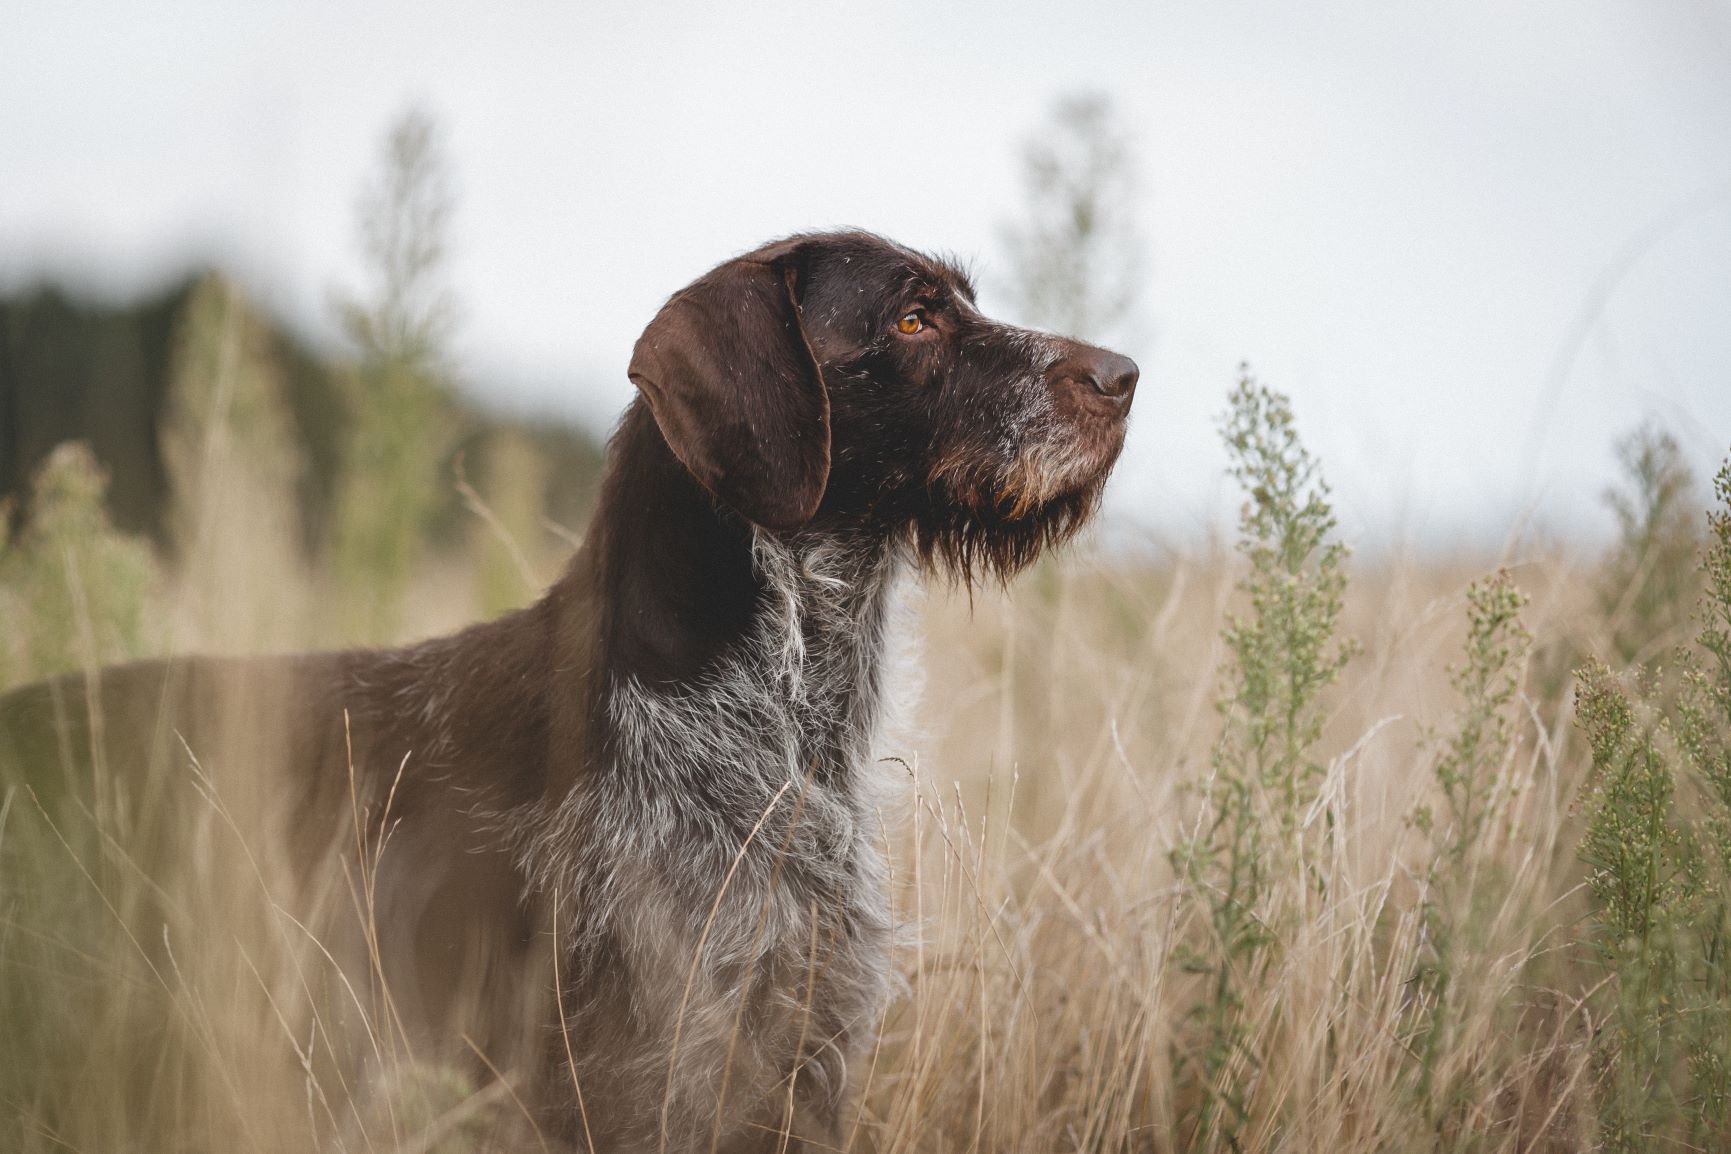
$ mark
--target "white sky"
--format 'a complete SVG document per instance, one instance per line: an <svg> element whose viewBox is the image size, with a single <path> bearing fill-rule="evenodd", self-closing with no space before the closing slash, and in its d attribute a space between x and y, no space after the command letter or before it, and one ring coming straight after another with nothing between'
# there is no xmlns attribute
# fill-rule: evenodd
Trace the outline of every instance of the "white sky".
<svg viewBox="0 0 1731 1154"><path fill-rule="evenodd" d="M1731 445L1731 2L1684 0L1410 3L995 3L575 4L267 0L145 4L12 0L0 32L0 282L51 273L109 292L131 292L201 259L227 264L302 327L328 333L331 288L355 279L354 205L387 125L411 102L441 118L459 189L450 275L464 313L455 344L468 388L492 399L605 424L629 396L623 370L636 335L665 295L727 255L795 229L850 223L970 258L1001 310L999 225L1017 211L1019 143L1059 93L1087 88L1113 96L1140 149L1151 276L1131 352L1144 367L1130 446L1112 492L1117 517L1183 535L1216 523L1233 508L1214 425L1241 359L1294 398L1305 439L1324 460L1348 536L1359 544L1497 542L1524 510L1556 529L1603 533L1599 494L1614 474L1611 440L1647 414L1664 418L1707 474Z"/></svg>

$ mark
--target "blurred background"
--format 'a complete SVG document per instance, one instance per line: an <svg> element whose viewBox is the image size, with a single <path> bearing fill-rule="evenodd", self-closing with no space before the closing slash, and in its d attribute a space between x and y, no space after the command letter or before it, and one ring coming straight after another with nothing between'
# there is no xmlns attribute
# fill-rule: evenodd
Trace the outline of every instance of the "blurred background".
<svg viewBox="0 0 1731 1154"><path fill-rule="evenodd" d="M852 1151L1568 1151L1731 1150L1731 420L1731 5L1721 0L1466 0L1446 5L1279 3L633 4L13 1L0 20L0 689L141 655L306 649L434 636L537 598L581 540L635 338L668 294L728 257L795 230L858 225L971 264L989 313L1114 344L1143 366L1130 438L1096 534L1003 588L933 590L918 613L931 692L882 765L914 786L895 841L897 915L923 927L847 1142ZM153 780L201 789L155 874L118 849L126 807L49 821L37 794L0 783L0 1126L26 1154L71 1150L491 1152L517 1122L491 1071L395 1050L384 988L369 1006L289 908L298 880L263 869L224 801L283 756L260 709L232 752L161 746ZM171 979L138 944L162 942Z"/></svg>
<svg viewBox="0 0 1731 1154"><path fill-rule="evenodd" d="M1105 523L1108 541L1189 547L1227 527L1235 507L1215 426L1240 361L1292 397L1308 443L1327 464L1346 538L1363 553L1497 554L1523 539L1602 543L1616 530L1600 499L1617 470L1613 441L1642 420L1662 423L1703 477L1731 438L1731 6L1708 0L1503 5L1025 4L484 5L425 0L419 3L29 3L12 6L0 48L0 491L17 497L57 443L86 440L111 478L109 500L120 527L169 542L176 382L202 287L245 309L270 386L307 547L341 536L345 479L362 459L425 454L426 518L458 506L457 465L483 492L500 469L534 477L546 517L577 530L603 437L631 393L623 371L635 336L666 295L723 258L790 231L853 224L960 257L976 271L987 311L1112 342L1140 360L1145 382ZM429 383L419 416L375 414L406 437L359 433L366 389L342 381L390 363Z"/></svg>

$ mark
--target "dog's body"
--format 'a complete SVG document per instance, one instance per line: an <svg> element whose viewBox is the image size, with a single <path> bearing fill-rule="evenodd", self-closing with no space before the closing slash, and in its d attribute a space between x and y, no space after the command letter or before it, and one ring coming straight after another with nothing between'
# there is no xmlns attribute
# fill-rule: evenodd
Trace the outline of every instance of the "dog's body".
<svg viewBox="0 0 1731 1154"><path fill-rule="evenodd" d="M983 320L956 270L863 233L796 237L721 266L670 301L639 341L631 373L643 394L621 420L593 528L567 575L535 606L457 635L404 649L234 662L145 663L27 689L0 703L0 771L11 765L121 764L217 746L235 719L269 715L284 770L256 798L302 871L344 853L371 861L366 913L397 1016L435 1047L466 1035L495 1065L524 1071L545 1123L600 1151L779 1149L787 1132L839 1146L850 1062L876 1030L891 975L881 784L897 772L878 763L877 745L900 677L891 667L898 586L921 564L1008 575L1087 518L1119 449L1136 369L1112 353ZM170 843L174 803L141 800ZM83 796L94 779L77 772L61 786Z"/></svg>

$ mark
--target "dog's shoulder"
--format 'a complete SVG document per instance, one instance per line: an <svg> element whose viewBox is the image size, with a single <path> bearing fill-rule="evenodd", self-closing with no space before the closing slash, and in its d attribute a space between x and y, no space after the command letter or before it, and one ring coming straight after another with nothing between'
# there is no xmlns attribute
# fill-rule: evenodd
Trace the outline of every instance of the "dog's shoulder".
<svg viewBox="0 0 1731 1154"><path fill-rule="evenodd" d="M446 636L391 649L352 650L330 655L328 708L341 718L348 753L362 777L385 776L409 787L405 802L417 798L467 806L484 793L486 808L507 808L539 796L545 788L553 755L582 724L564 715L582 712L588 670L560 639L562 605L552 596L531 606Z"/></svg>

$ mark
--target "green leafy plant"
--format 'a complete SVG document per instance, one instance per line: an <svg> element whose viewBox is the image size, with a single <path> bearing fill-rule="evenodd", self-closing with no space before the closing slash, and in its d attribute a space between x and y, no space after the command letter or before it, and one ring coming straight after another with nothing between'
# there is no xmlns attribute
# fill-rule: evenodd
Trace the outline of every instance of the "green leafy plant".
<svg viewBox="0 0 1731 1154"><path fill-rule="evenodd" d="M1472 583L1466 592L1467 628L1463 662L1451 670L1450 683L1461 701L1450 728L1427 736L1435 755L1434 777L1442 800L1440 814L1425 804L1415 813L1415 824L1431 835L1434 851L1425 879L1422 919L1425 953L1418 977L1413 1050L1418 1059L1416 1091L1429 1120L1444 1134L1454 1131L1454 1105L1470 1097L1462 1073L1438 1075L1442 1057L1452 1050L1462 1025L1475 1011L1464 1004L1482 990L1482 975L1471 974L1485 952L1484 929L1506 886L1497 862L1495 833L1512 800L1518 736L1514 715L1533 638L1519 618L1527 599L1505 568Z"/></svg>
<svg viewBox="0 0 1731 1154"><path fill-rule="evenodd" d="M60 673L137 655L146 649L150 625L147 608L161 577L149 543L113 529L104 502L108 478L87 445L67 442L54 450L35 474L23 528L0 552L0 685Z"/></svg>
<svg viewBox="0 0 1731 1154"><path fill-rule="evenodd" d="M1461 700L1452 731L1442 738L1434 773L1445 803L1445 822L1439 834L1443 857L1459 863L1481 844L1486 827L1508 795L1499 778L1512 753L1515 737L1514 710L1533 637L1519 619L1527 599L1506 569L1473 583L1466 593L1468 626L1464 662L1451 672L1450 682Z"/></svg>
<svg viewBox="0 0 1731 1154"><path fill-rule="evenodd" d="M1731 893L1731 639L1731 462L1715 479L1719 508L1709 515L1709 541L1700 570L1704 592L1697 611L1701 627L1694 647L1680 647L1667 664L1653 663L1620 676L1601 663L1591 663L1579 673L1576 714L1591 749L1592 770L1581 856L1589 869L1596 951L1608 973L1610 1009L1599 1049L1604 1087L1600 1110L1605 1148L1623 1151L1648 1150L1661 1141L1692 1142L1699 1148L1721 1148L1731 1140L1731 1082L1727 1076L1731 1029Z"/></svg>
<svg viewBox="0 0 1731 1154"><path fill-rule="evenodd" d="M1230 471L1247 495L1240 517L1240 550L1249 566L1239 590L1249 599L1249 616L1230 618L1222 634L1233 661L1230 681L1217 705L1223 721L1197 831L1176 850L1174 865L1206 919L1208 941L1184 954L1185 967L1204 976L1208 990L1197 1011L1201 1034L1194 1063L1203 1103L1192 1134L1194 1148L1236 1147L1247 1107L1243 1088L1258 1064L1242 1019L1242 985L1259 980L1277 952L1285 928L1275 895L1279 880L1300 873L1305 885L1321 886L1321 876L1308 871L1298 842L1310 835L1300 829L1325 770L1311 752L1322 731L1321 692L1336 680L1356 648L1335 638L1346 581L1344 544L1331 539L1336 523L1318 465L1299 440L1288 398L1256 382L1246 369L1232 395L1222 432L1232 459Z"/></svg>

